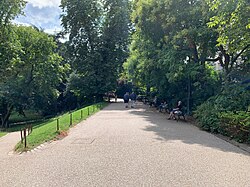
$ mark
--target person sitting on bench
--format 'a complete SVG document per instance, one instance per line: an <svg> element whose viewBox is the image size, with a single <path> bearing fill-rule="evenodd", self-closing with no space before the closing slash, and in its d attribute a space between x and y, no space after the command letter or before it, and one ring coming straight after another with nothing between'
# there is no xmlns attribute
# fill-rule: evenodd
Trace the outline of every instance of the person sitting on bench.
<svg viewBox="0 0 250 187"><path fill-rule="evenodd" d="M162 101L158 108L159 110L159 112L163 112L164 109L167 113L168 107L168 105L166 101Z"/></svg>
<svg viewBox="0 0 250 187"><path fill-rule="evenodd" d="M168 119L170 120L171 119L176 119L175 116L176 113L178 116L178 113L182 113L181 109L182 111L182 102L180 101L178 101L176 108L173 109L170 113L170 115Z"/></svg>

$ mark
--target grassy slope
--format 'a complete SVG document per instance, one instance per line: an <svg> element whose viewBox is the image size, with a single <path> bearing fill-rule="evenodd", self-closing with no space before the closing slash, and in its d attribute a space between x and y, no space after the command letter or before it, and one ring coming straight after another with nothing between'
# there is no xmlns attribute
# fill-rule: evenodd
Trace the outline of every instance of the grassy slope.
<svg viewBox="0 0 250 187"><path fill-rule="evenodd" d="M21 151L30 150L45 142L52 140L57 138L58 134L63 131L66 131L71 127L69 126L70 122L70 115L71 114L67 113L63 115L58 117L59 119L60 129L58 133L57 128L57 120L55 119L50 120L46 122L40 124L34 127L33 131L27 138L27 148L24 148L24 144L18 143L16 147L16 151ZM75 125L88 117L88 107L89 109L90 115L98 111L104 107L107 106L107 103L102 103L98 104L83 108L72 113L73 119L72 118L73 125ZM83 118L81 120L81 110L83 114Z"/></svg>
<svg viewBox="0 0 250 187"><path fill-rule="evenodd" d="M0 132L0 137L1 137L7 134L6 132Z"/></svg>

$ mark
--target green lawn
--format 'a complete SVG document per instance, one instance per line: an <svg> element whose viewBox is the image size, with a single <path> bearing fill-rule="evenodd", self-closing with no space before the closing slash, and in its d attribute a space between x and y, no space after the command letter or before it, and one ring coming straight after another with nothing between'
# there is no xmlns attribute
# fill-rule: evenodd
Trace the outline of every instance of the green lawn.
<svg viewBox="0 0 250 187"><path fill-rule="evenodd" d="M33 110L26 110L24 111L25 115L26 116L21 115L17 112L13 112L13 114L11 114L9 121L9 123L13 123L22 122L28 121L41 119L43 118L42 114L39 113Z"/></svg>
<svg viewBox="0 0 250 187"><path fill-rule="evenodd" d="M24 148L24 144L20 144L22 143L20 141L16 146L16 151L20 152L28 150L30 150L45 142L56 139L61 132L66 132L70 127L70 112L65 114L56 118L51 119L45 122L38 124L35 125L33 131L27 138L27 148ZM83 108L73 112L72 115L72 126L76 125L78 123L83 120L87 118L90 115L95 113L100 110L106 106L107 106L107 103L100 103L98 104L92 105L88 107ZM59 119L59 131L57 131L57 118ZM82 112L82 119L81 116L81 110ZM88 109L89 111L89 115L88 114Z"/></svg>
<svg viewBox="0 0 250 187"><path fill-rule="evenodd" d="M0 137L1 137L7 134L6 132L0 132Z"/></svg>

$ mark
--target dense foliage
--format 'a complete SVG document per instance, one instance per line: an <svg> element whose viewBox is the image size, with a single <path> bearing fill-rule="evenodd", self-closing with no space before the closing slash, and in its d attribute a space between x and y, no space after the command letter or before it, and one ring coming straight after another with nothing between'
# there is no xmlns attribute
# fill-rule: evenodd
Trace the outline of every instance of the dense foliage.
<svg viewBox="0 0 250 187"><path fill-rule="evenodd" d="M56 89L55 89L61 80L60 79L63 72L63 67L60 65L61 57L57 54L53 52L56 46L52 38L48 37L48 35L31 27L17 26L12 26L13 36L16 37L16 42L19 48L15 54L15 59L12 58L8 63L12 63L9 70L10 72L0 84L0 99L1 105L0 109L2 116L2 126L4 127L11 113L14 109L21 113L25 109L32 107L40 111L48 112L48 109L53 108L53 102L57 96Z"/></svg>
<svg viewBox="0 0 250 187"><path fill-rule="evenodd" d="M232 111L232 112L241 111L244 113L250 104L249 98L250 60L249 51L250 47L249 24L250 6L247 0L234 1L200 0L191 1L187 0L133 0L132 22L135 30L132 36L132 42L130 46L130 55L124 66L125 72L124 76L136 86L148 92L152 93L174 105L178 100L182 100L187 107L187 112L190 113L195 110L195 114L202 128L215 132L222 132L222 114Z"/></svg>
<svg viewBox="0 0 250 187"><path fill-rule="evenodd" d="M208 9L204 1L173 1L169 0L153 1L147 1L139 0L134 2L134 10L132 15L132 19L136 30L133 36L133 41L131 47L131 54L128 61L123 65L127 72L127 77L132 80L134 84L141 86L148 87L158 92L160 97L167 99L169 102L176 103L177 100L183 100L186 104L189 112L192 108L200 104L215 93L218 87L219 77L210 64L206 62L216 60L209 58L215 56L216 50L216 38L217 34L215 31L208 28L209 17L206 13Z"/></svg>
<svg viewBox="0 0 250 187"><path fill-rule="evenodd" d="M61 77L64 71L64 67L60 63L62 59L55 51L56 47L57 47L52 37L50 37L45 33L37 29L32 27L18 26L11 24L11 20L19 13L25 4L24 1L4 1L1 4L0 42L1 40L0 51L0 77L1 75L0 84L0 107L1 127L8 127L8 120L13 110L15 110L21 114L26 115L22 112L26 109L32 108L42 112L52 111L56 104L52 102L56 101L57 94L56 87L61 80Z"/></svg>
<svg viewBox="0 0 250 187"><path fill-rule="evenodd" d="M248 0L192 0L94 0L61 0L61 7L63 12L61 18L63 30L58 36L50 36L37 28L18 26L11 23L14 18L21 13L26 3L22 0L7 0L0 2L0 114L2 127L8 127L7 122L13 110L22 113L26 109L31 109L42 112L43 115L47 115L73 109L88 102L102 100L104 93L116 91L118 95L122 96L124 92L134 90L141 94L155 95L168 102L170 107L175 105L178 100L182 100L188 114L194 113L201 127L206 130L231 136L241 141L249 142L250 71L250 18L250 5ZM60 43L59 36L67 34L69 35L69 40L64 43Z"/></svg>
<svg viewBox="0 0 250 187"><path fill-rule="evenodd" d="M105 93L116 89L117 85L117 81L122 70L122 65L128 54L128 39L131 25L129 18L130 10L130 5L129 1L121 0L87 0L75 1L61 0L61 7L63 12L61 19L64 30L56 36L47 34L35 27L18 26L12 23L13 19L21 13L27 2L20 0L11 1L9 0L1 1L0 11L0 115L1 127L5 128L9 126L8 121L10 116L14 111L25 116L25 110L30 109L44 115L53 115L57 113L74 109L84 104L93 102L102 99ZM64 43L60 42L60 37L66 34L69 34L69 40Z"/></svg>
<svg viewBox="0 0 250 187"><path fill-rule="evenodd" d="M116 89L117 81L121 72L123 63L127 55L127 50L129 30L129 5L128 1L120 0L101 0L103 1L95 0L74 1L66 0L62 0L62 8L64 13L62 17L62 23L65 29L65 33L69 33L68 52L68 57L73 71L70 76L67 86L67 90L72 92L79 100L83 100L86 98L92 98L95 97L100 100L105 93Z"/></svg>
<svg viewBox="0 0 250 187"><path fill-rule="evenodd" d="M221 133L235 139L240 142L245 142L250 144L250 113L248 112L240 111L242 112L235 112L237 113L230 112L222 113L220 116L220 125Z"/></svg>

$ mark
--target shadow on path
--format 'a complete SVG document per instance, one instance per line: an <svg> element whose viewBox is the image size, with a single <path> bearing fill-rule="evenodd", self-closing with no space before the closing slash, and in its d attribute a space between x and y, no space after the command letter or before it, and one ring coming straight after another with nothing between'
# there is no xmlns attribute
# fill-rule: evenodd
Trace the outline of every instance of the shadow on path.
<svg viewBox="0 0 250 187"><path fill-rule="evenodd" d="M210 133L203 131L198 128L187 122L181 121L178 122L174 120L167 120L168 114L159 113L154 109L142 104L143 103L138 103L135 109L130 108L126 109L122 103L118 102L112 104L108 107L103 110L110 111L128 111L130 114L142 117L151 124L147 126L142 130L154 132L157 136L156 140L161 141L169 142L174 141L181 141L186 144L198 144L198 145L217 149L224 152L228 152L246 155L250 156L250 154L247 152L217 137Z"/></svg>

